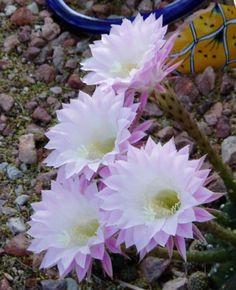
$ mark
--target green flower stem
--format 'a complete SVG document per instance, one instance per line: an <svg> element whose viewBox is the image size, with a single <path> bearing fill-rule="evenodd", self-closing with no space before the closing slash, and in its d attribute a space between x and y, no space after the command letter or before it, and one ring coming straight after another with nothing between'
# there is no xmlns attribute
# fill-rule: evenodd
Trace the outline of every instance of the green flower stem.
<svg viewBox="0 0 236 290"><path fill-rule="evenodd" d="M192 138L196 140L198 145L203 153L207 155L209 160L214 167L216 171L218 171L220 176L223 180L227 189L230 200L236 205L236 181L233 176L233 175L226 165L223 162L219 155L215 151L211 145L208 139L205 135L198 127L197 122L193 120L193 119L182 103L179 100L172 88L168 87L167 89L167 93L159 95L155 92L150 96L153 97L163 111L169 114L176 120L180 123L183 128Z"/></svg>
<svg viewBox="0 0 236 290"><path fill-rule="evenodd" d="M235 256L232 251L221 249L216 249L218 250L200 251L188 251L187 254L187 262L206 263L222 263L230 260L234 260ZM167 259L169 259L169 257L167 249L158 247L149 253L148 256L156 256L160 258ZM180 255L178 251L174 250L171 259L179 261L183 261L183 259L181 255Z"/></svg>
<svg viewBox="0 0 236 290"><path fill-rule="evenodd" d="M215 237L221 240L229 242L233 245L236 246L236 230L227 229L227 228L221 226L215 222L211 222L199 223L197 224L198 228L207 233L213 234L214 236Z"/></svg>

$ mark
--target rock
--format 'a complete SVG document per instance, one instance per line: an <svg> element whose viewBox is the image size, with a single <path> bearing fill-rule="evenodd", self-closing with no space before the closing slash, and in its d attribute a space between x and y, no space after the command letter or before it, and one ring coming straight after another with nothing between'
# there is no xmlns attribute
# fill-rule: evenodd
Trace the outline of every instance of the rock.
<svg viewBox="0 0 236 290"><path fill-rule="evenodd" d="M92 6L92 11L99 17L108 16L110 13L111 8L109 4L96 4Z"/></svg>
<svg viewBox="0 0 236 290"><path fill-rule="evenodd" d="M1 60L0 58L0 70L6 70L8 68L9 62L6 60Z"/></svg>
<svg viewBox="0 0 236 290"><path fill-rule="evenodd" d="M60 46L57 47L56 46L53 52L53 63L55 67L58 71L62 72L64 64L64 59L65 57L63 48Z"/></svg>
<svg viewBox="0 0 236 290"><path fill-rule="evenodd" d="M236 164L236 136L228 136L222 143L221 148L221 152L222 158L224 162L230 165L232 165Z"/></svg>
<svg viewBox="0 0 236 290"><path fill-rule="evenodd" d="M218 121L217 123L216 130L216 136L219 138L225 138L229 136L231 131L230 122L229 124L229 119L225 116L221 116Z"/></svg>
<svg viewBox="0 0 236 290"><path fill-rule="evenodd" d="M71 88L80 90L83 89L83 88L85 85L82 81L80 77L76 74L72 74L72 76L71 74L67 82L68 84Z"/></svg>
<svg viewBox="0 0 236 290"><path fill-rule="evenodd" d="M196 83L199 91L205 96L206 96L214 89L215 85L216 75L214 69L211 67L207 67L202 74L199 74L196 78Z"/></svg>
<svg viewBox="0 0 236 290"><path fill-rule="evenodd" d="M83 53L89 46L89 39L84 39L86 40L79 41L76 46L76 50L75 52L79 53Z"/></svg>
<svg viewBox="0 0 236 290"><path fill-rule="evenodd" d="M60 34L57 38L51 41L51 45L54 47L58 47L62 46L65 41L71 37L71 36L70 32L66 31L64 31L64 32Z"/></svg>
<svg viewBox="0 0 236 290"><path fill-rule="evenodd" d="M33 112L32 117L32 118L38 121L41 121L47 123L51 121L51 117L44 108L38 106Z"/></svg>
<svg viewBox="0 0 236 290"><path fill-rule="evenodd" d="M74 69L76 69L78 67L78 63L77 59L69 59L65 64L65 68Z"/></svg>
<svg viewBox="0 0 236 290"><path fill-rule="evenodd" d="M192 110L193 105L191 101L189 96L185 95L181 96L179 96L179 99L181 102L190 113Z"/></svg>
<svg viewBox="0 0 236 290"><path fill-rule="evenodd" d="M0 172L5 173L6 173L8 164L7 162L3 162L1 163L0 164Z"/></svg>
<svg viewBox="0 0 236 290"><path fill-rule="evenodd" d="M19 159L24 163L29 164L33 164L37 162L37 154L35 146L34 135L32 134L28 134L20 136L19 141Z"/></svg>
<svg viewBox="0 0 236 290"><path fill-rule="evenodd" d="M34 61L34 63L39 64L44 64L49 56L51 59L52 50L53 52L52 48L47 45L45 46L41 49L39 56L38 54L38 56Z"/></svg>
<svg viewBox="0 0 236 290"><path fill-rule="evenodd" d="M24 190L22 185L21 184L15 187L15 192L17 196L21 195L22 194Z"/></svg>
<svg viewBox="0 0 236 290"><path fill-rule="evenodd" d="M199 122L198 125L199 128L205 135L210 136L212 133L212 129L203 121Z"/></svg>
<svg viewBox="0 0 236 290"><path fill-rule="evenodd" d="M67 284L66 280L43 280L42 282L41 280L42 290L67 290Z"/></svg>
<svg viewBox="0 0 236 290"><path fill-rule="evenodd" d="M21 233L26 231L26 227L23 220L21 218L17 217L18 218L10 218L7 223L7 226L14 235Z"/></svg>
<svg viewBox="0 0 236 290"><path fill-rule="evenodd" d="M52 19L50 17L46 17L45 20L45 22L42 28L42 37L49 41L49 40L53 40L60 32L60 26L58 24L54 23Z"/></svg>
<svg viewBox="0 0 236 290"><path fill-rule="evenodd" d="M13 237L11 240L7 241L7 242L4 248L5 253L15 256L20 257L29 255L29 251L27 251L28 246L29 248L30 243L29 239L23 234L22 233Z"/></svg>
<svg viewBox="0 0 236 290"><path fill-rule="evenodd" d="M7 94L1 93L0 96L0 108L4 110L6 112L10 111L10 110L14 104L14 100L13 97Z"/></svg>
<svg viewBox="0 0 236 290"><path fill-rule="evenodd" d="M176 278L176 279L169 281L163 285L163 286L162 290L185 290L189 289L187 287L187 279L185 278Z"/></svg>
<svg viewBox="0 0 236 290"><path fill-rule="evenodd" d="M56 87L51 87L50 90L52 93L57 94L61 94L62 92L62 88L58 86L54 86Z"/></svg>
<svg viewBox="0 0 236 290"><path fill-rule="evenodd" d="M195 144L193 140L188 136L186 132L183 132L181 133L175 137L175 142L177 150L179 150L184 147L187 146L189 146L189 150L190 154L193 153L193 152L195 148Z"/></svg>
<svg viewBox="0 0 236 290"><path fill-rule="evenodd" d="M24 175L23 174L19 169L18 170L15 166L9 165L7 167L6 173L7 171L7 175L10 180L15 180L20 178Z"/></svg>
<svg viewBox="0 0 236 290"><path fill-rule="evenodd" d="M229 75L225 73L223 76L221 85L220 89L220 93L223 95L226 95L232 92L234 88L234 80L228 76Z"/></svg>
<svg viewBox="0 0 236 290"><path fill-rule="evenodd" d="M23 206L24 205L28 202L29 198L29 196L27 195L20 195L15 199L15 203L19 205L19 206Z"/></svg>
<svg viewBox="0 0 236 290"><path fill-rule="evenodd" d="M39 14L39 9L37 3L34 2L30 4L26 7L34 14L37 15Z"/></svg>
<svg viewBox="0 0 236 290"><path fill-rule="evenodd" d="M24 57L29 60L32 60L36 58L40 52L40 49L36 47L29 47L24 53Z"/></svg>
<svg viewBox="0 0 236 290"><path fill-rule="evenodd" d="M37 107L38 103L35 101L30 101L25 104L25 108L28 110L32 110L31 111L35 108Z"/></svg>
<svg viewBox="0 0 236 290"><path fill-rule="evenodd" d="M19 43L18 37L15 33L14 35L11 35L5 38L7 39L4 40L4 44L3 45L6 52L9 52L15 49Z"/></svg>
<svg viewBox="0 0 236 290"><path fill-rule="evenodd" d="M23 6L27 4L28 0L15 0L16 3Z"/></svg>
<svg viewBox="0 0 236 290"><path fill-rule="evenodd" d="M51 182L51 180L55 179L56 175L57 175L57 171L55 170L50 171L45 173L42 173L37 176L37 181L39 181L45 186L49 186Z"/></svg>
<svg viewBox="0 0 236 290"><path fill-rule="evenodd" d="M223 111L223 107L221 102L218 102L212 106L209 111L205 114L204 118L208 125L212 126L216 125L216 124L218 120L221 116Z"/></svg>
<svg viewBox="0 0 236 290"><path fill-rule="evenodd" d="M172 137L174 136L174 129L172 127L168 126L166 126L157 133L157 137L161 139L163 141L167 141Z"/></svg>
<svg viewBox="0 0 236 290"><path fill-rule="evenodd" d="M22 8L17 9L11 17L10 20L13 24L20 26L29 25L33 22L34 18L33 14L32 13L29 9L25 7L20 7Z"/></svg>
<svg viewBox="0 0 236 290"><path fill-rule="evenodd" d="M31 29L30 26L23 26L18 34L18 40L22 43L24 43L30 40L31 33Z"/></svg>
<svg viewBox="0 0 236 290"><path fill-rule="evenodd" d="M145 258L141 265L141 267L146 278L149 283L152 283L153 281L158 279L164 272L169 265L170 264L170 260L166 260L150 256L150 257Z"/></svg>
<svg viewBox="0 0 236 290"><path fill-rule="evenodd" d="M35 0L36 3L40 5L46 5L46 4L45 0Z"/></svg>
<svg viewBox="0 0 236 290"><path fill-rule="evenodd" d="M144 114L148 117L160 117L164 114L163 113L158 106L154 103L150 103L148 102L145 107L144 110Z"/></svg>
<svg viewBox="0 0 236 290"><path fill-rule="evenodd" d="M78 284L77 283L74 279L70 278L66 278L65 280L67 284L67 290L79 290Z"/></svg>
<svg viewBox="0 0 236 290"><path fill-rule="evenodd" d="M49 83L55 80L56 76L56 71L54 67L47 64L43 64L39 66L36 72L36 78L41 81L43 81L47 83Z"/></svg>
<svg viewBox="0 0 236 290"><path fill-rule="evenodd" d="M153 4L151 0L142 0L139 5L138 7L138 11L141 13L145 13L149 12L153 10Z"/></svg>
<svg viewBox="0 0 236 290"><path fill-rule="evenodd" d="M45 135L45 133L44 129L40 127L35 124L30 124L28 125L27 126L27 132L30 133L34 135L34 140L37 141L42 141L45 137L44 133Z"/></svg>
<svg viewBox="0 0 236 290"><path fill-rule="evenodd" d="M14 5L7 5L4 10L6 16L9 16L13 14L17 9L18 8Z"/></svg>
<svg viewBox="0 0 236 290"><path fill-rule="evenodd" d="M36 37L32 38L32 39L30 43L30 46L35 47L41 48L44 47L45 43L45 40L39 37Z"/></svg>
<svg viewBox="0 0 236 290"><path fill-rule="evenodd" d="M0 280L0 290L13 290L8 281L6 278L4 278Z"/></svg>
<svg viewBox="0 0 236 290"><path fill-rule="evenodd" d="M212 101L207 99L204 99L202 103L198 105L196 109L199 114L202 115L206 113L208 111L212 104Z"/></svg>

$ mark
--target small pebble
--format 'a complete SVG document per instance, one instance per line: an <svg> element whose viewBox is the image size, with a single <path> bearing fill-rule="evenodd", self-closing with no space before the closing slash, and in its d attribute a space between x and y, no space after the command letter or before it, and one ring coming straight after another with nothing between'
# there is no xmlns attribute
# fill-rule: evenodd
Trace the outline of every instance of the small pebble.
<svg viewBox="0 0 236 290"><path fill-rule="evenodd" d="M7 226L14 235L21 233L26 231L26 227L22 219L18 217L16 218L10 218L7 223Z"/></svg>
<svg viewBox="0 0 236 290"><path fill-rule="evenodd" d="M22 195L18 196L15 200L15 203L19 205L19 206L23 206L24 205L28 202L29 198L29 196L27 195Z"/></svg>
<svg viewBox="0 0 236 290"><path fill-rule="evenodd" d="M23 173L18 169L14 166L10 165L8 165L7 168L7 175L10 180L15 180L21 178L23 175Z"/></svg>

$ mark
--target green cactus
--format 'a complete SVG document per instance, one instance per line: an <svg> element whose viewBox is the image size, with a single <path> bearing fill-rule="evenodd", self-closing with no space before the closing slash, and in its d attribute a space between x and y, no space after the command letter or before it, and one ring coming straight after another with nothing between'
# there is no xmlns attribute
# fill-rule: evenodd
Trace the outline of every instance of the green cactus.
<svg viewBox="0 0 236 290"><path fill-rule="evenodd" d="M189 290L210 290L209 283L208 279L205 273L198 271L192 274L191 274L188 280L188 286Z"/></svg>

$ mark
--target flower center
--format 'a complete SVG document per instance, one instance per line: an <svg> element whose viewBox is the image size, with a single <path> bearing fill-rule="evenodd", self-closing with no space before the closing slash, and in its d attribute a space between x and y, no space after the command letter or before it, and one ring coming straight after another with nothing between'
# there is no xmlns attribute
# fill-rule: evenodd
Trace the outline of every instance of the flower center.
<svg viewBox="0 0 236 290"><path fill-rule="evenodd" d="M134 63L122 63L124 64L119 64L117 67L112 70L112 73L115 75L113 76L122 77L128 77L130 73L133 69L138 69L138 64Z"/></svg>
<svg viewBox="0 0 236 290"><path fill-rule="evenodd" d="M93 219L88 222L83 224L80 224L76 226L70 231L68 239L69 240L68 242L73 245L85 246L90 238L96 236L98 228L99 228L99 224L97 219Z"/></svg>
<svg viewBox="0 0 236 290"><path fill-rule="evenodd" d="M144 213L148 221L152 221L156 219L165 218L175 214L177 212L181 205L178 193L172 190L167 189L159 192L154 196L148 199L147 200L146 206L144 208Z"/></svg>
<svg viewBox="0 0 236 290"><path fill-rule="evenodd" d="M104 155L112 151L115 145L115 138L109 138L111 139L103 140L104 141L97 140L93 140L89 145L85 146L84 145L79 148L79 154L83 156L85 158L90 160L94 160L102 158Z"/></svg>

